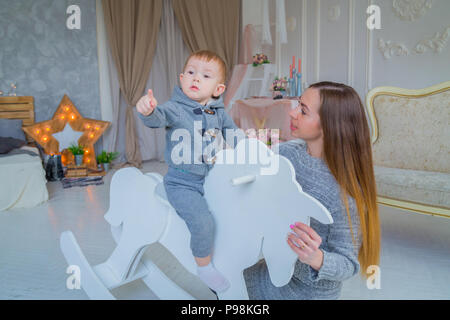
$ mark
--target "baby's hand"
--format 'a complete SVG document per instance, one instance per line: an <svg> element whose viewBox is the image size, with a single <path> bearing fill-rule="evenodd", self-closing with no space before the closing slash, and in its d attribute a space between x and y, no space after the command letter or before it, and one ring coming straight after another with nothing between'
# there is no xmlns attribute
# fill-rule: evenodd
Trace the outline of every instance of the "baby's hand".
<svg viewBox="0 0 450 320"><path fill-rule="evenodd" d="M156 107L157 105L157 100L154 98L153 93L151 89L149 89L148 92L149 93L145 96L141 97L136 106L137 111L143 115L143 116L147 116L151 114Z"/></svg>

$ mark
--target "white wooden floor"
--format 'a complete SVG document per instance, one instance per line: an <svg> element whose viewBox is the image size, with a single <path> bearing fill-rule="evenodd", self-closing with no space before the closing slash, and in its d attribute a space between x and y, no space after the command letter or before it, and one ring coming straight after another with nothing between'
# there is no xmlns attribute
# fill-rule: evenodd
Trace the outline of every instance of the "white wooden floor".
<svg viewBox="0 0 450 320"><path fill-rule="evenodd" d="M115 246L107 222L102 218L109 205L109 184L114 171L110 171L105 178L105 184L100 186L77 187L63 189L60 182L51 182L47 184L50 198L46 203L31 209L20 209L0 212L0 299L88 299L82 290L69 290L66 286L67 277L66 270L67 266L59 247L59 236L62 231L69 230L73 232L88 260L93 265L100 263L107 259ZM381 289L368 289L364 280L357 276L345 282L341 299L450 299L450 219L416 214L381 206L382 239L381 272ZM146 252L162 270L196 298L203 299L215 299L215 297L195 276L190 274L171 256L161 246L155 245ZM112 292L117 298L158 299L141 281L136 281ZM147 172L152 171L164 174L167 170L166 164L158 162L145 162L142 171Z"/></svg>

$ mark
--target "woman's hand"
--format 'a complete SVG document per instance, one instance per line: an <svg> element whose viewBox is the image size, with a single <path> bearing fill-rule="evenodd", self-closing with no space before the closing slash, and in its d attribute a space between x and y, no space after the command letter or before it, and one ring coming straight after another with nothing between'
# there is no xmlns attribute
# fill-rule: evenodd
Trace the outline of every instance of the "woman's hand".
<svg viewBox="0 0 450 320"><path fill-rule="evenodd" d="M322 241L321 237L311 228L305 224L296 221L295 225L290 226L293 233L289 233L287 241L292 250L298 255L298 259L303 263L307 264L317 271L321 268L323 261L323 252L319 248Z"/></svg>
<svg viewBox="0 0 450 320"><path fill-rule="evenodd" d="M147 95L140 98L140 99L136 105L136 110L144 116L147 116L151 114L156 107L157 105L157 100L154 98L153 93L151 89L149 89Z"/></svg>

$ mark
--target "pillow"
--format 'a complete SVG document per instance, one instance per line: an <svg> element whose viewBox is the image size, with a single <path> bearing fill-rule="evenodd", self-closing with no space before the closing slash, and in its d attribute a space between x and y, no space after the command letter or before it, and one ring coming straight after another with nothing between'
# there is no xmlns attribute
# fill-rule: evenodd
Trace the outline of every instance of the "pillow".
<svg viewBox="0 0 450 320"><path fill-rule="evenodd" d="M11 137L16 139L25 140L26 140L24 131L22 129L22 120L18 119L0 119L0 137Z"/></svg>
<svg viewBox="0 0 450 320"><path fill-rule="evenodd" d="M26 141L9 137L0 137L0 154L4 154L8 153L12 150L16 148L19 148L26 144Z"/></svg>

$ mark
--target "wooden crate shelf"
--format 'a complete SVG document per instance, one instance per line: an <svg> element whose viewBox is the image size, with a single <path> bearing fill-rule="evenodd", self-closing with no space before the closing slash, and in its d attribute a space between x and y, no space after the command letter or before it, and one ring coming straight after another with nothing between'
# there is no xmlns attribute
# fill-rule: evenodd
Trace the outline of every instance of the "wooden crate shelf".
<svg viewBox="0 0 450 320"><path fill-rule="evenodd" d="M88 173L88 170L86 166L82 165L78 166L74 165L68 165L67 168L67 170L65 174L65 177L86 177Z"/></svg>
<svg viewBox="0 0 450 320"><path fill-rule="evenodd" d="M75 178L78 177L106 176L106 173L104 170L96 170L90 169L88 168L84 165L77 166L72 164L70 164L66 166L67 170L66 171L65 177Z"/></svg>

